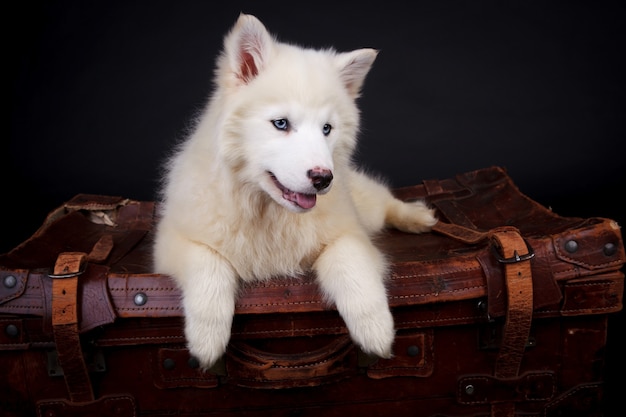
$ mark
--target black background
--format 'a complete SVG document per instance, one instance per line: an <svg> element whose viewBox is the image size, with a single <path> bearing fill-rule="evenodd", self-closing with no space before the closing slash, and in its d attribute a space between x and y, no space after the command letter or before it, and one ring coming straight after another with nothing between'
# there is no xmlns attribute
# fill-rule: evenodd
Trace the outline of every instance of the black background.
<svg viewBox="0 0 626 417"><path fill-rule="evenodd" d="M363 117L358 159L366 168L387 178L392 186L403 186L493 165L505 167L523 192L563 216L606 216L626 225L624 207L618 203L626 186L624 155L626 92L624 55L626 42L626 10L621 2L598 1L538 2L425 1L407 2L173 1L56 1L22 2L4 9L4 80L8 83L5 132L2 142L2 186L0 252L5 252L29 236L38 227L47 213L78 193L114 194L135 199L154 199L163 160L175 141L182 137L211 91L214 62L223 38L241 12L256 14L280 40L316 47L332 46L341 51L374 46L381 51L364 87L360 105ZM608 350L609 401L614 400L624 386L621 374L623 342L616 340L624 327L623 313L611 317Z"/></svg>

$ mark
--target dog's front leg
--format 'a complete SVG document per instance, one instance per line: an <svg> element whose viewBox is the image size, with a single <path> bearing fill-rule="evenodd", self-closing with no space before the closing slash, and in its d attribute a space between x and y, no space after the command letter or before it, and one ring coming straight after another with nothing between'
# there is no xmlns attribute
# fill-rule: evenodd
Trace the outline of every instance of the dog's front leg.
<svg viewBox="0 0 626 417"><path fill-rule="evenodd" d="M345 322L352 338L366 353L389 359L392 354L392 346L395 335L393 319L389 308L384 280L387 269L385 259L378 249L373 246L366 234L360 235L344 235L325 248L314 265L322 291L328 300L334 303Z"/></svg>
<svg viewBox="0 0 626 417"><path fill-rule="evenodd" d="M208 248L198 245L189 246L186 256L187 260L185 268L184 279L181 283L183 295L183 305L185 312L185 332L190 353L197 358L201 365L205 369L211 366L223 355L229 342L238 286L238 279L231 265L219 255Z"/></svg>

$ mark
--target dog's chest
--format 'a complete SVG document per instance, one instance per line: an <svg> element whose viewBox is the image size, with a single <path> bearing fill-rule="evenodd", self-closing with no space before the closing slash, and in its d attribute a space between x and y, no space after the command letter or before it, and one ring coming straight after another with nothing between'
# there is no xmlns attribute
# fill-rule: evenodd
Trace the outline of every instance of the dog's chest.
<svg viewBox="0 0 626 417"><path fill-rule="evenodd" d="M234 224L228 234L221 239L220 253L225 256L243 280L247 281L287 275L299 275L309 270L320 252L322 245L319 230L307 219L294 216L268 216L258 218L245 222Z"/></svg>

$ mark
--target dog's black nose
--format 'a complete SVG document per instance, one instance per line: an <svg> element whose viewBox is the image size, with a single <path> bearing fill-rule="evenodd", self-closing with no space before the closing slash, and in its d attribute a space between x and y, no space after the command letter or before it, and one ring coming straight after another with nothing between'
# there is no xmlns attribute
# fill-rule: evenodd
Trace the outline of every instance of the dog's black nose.
<svg viewBox="0 0 626 417"><path fill-rule="evenodd" d="M333 175L331 171L327 169L315 168L307 172L308 177L310 178L315 189L319 191L325 189L329 186L333 179Z"/></svg>

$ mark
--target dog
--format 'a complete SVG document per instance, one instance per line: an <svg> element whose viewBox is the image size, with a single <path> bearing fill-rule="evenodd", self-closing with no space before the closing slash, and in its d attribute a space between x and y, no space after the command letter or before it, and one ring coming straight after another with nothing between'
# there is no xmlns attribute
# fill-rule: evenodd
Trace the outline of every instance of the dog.
<svg viewBox="0 0 626 417"><path fill-rule="evenodd" d="M394 198L387 184L356 167L352 159L357 143L360 116L356 101L378 51L366 48L341 53L333 49L313 49L278 41L255 16L242 14L224 38L223 49L216 63L213 94L189 134L173 151L165 166L153 252L155 271L172 276L180 288L185 317L185 334L189 350L205 370L210 367L224 354L229 342L237 295L241 282L299 275L313 270L323 298L338 310L354 342L366 353L384 358L391 357L395 334L393 318L387 300L385 278L388 272L388 261L371 239L386 226L414 233L428 232L437 221L433 210L422 201L407 203Z"/></svg>

